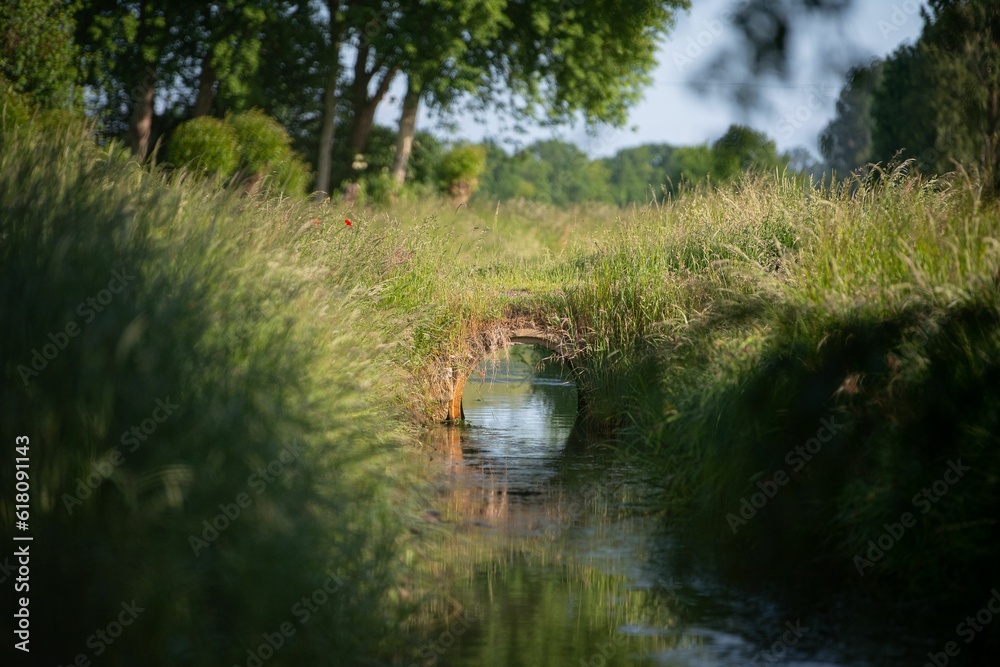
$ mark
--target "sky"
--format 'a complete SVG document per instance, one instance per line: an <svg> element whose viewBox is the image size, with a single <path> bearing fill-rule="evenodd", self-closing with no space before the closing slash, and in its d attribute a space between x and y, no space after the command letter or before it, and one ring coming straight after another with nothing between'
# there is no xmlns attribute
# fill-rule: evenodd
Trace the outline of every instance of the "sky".
<svg viewBox="0 0 1000 667"><path fill-rule="evenodd" d="M625 128L601 128L589 134L581 124L556 128L528 127L525 133L518 132L511 121L493 113L482 122L456 117L457 131L445 130L423 108L417 126L444 137L474 141L492 139L510 148L522 147L538 139L556 138L575 143L592 157L608 157L621 149L647 143L691 145L715 141L734 123L744 123L767 134L782 152L802 145L818 157L818 136L834 115L836 101L848 66L890 54L903 42L913 43L923 27L919 9L927 3L916 0L854 0L852 9L837 19L826 16L804 20L791 46L791 76L786 80L766 80L755 82L764 103L750 110L734 103L727 94L734 82L722 72L705 71L709 63L732 43L730 12L738 0L693 0L692 9L679 15L675 26L662 43L652 84L641 102L633 108ZM397 124L402 86L398 80L389 102L381 106L376 121L394 128ZM695 91L694 82L706 83L707 92Z"/></svg>

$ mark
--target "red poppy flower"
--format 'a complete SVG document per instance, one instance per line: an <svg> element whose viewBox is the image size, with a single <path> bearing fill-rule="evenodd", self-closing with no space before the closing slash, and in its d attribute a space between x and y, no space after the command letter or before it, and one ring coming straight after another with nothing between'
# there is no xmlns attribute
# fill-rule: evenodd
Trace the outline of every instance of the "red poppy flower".
<svg viewBox="0 0 1000 667"><path fill-rule="evenodd" d="M320 219L316 218L315 217L312 221L312 224L315 226L320 226L321 222Z"/></svg>
<svg viewBox="0 0 1000 667"><path fill-rule="evenodd" d="M352 221L348 219L344 219L344 222L346 226L350 227L353 225Z"/></svg>

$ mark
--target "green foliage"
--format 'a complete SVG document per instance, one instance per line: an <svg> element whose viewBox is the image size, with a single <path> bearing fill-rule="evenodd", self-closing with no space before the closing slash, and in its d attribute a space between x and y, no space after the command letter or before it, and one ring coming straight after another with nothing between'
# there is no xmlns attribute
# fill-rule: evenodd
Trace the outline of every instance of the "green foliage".
<svg viewBox="0 0 1000 667"><path fill-rule="evenodd" d="M614 157L592 160L575 146L558 140L539 141L510 156L496 144L487 144L487 170L479 197L494 200L523 199L562 206L592 202L610 202L622 207L659 201L667 194L675 195L684 189L699 185L711 178L720 183L730 183L749 171L765 171L782 170L789 166L792 155L778 155L774 143L763 134L743 126L734 126L711 147L707 145L677 147L665 144L652 144L620 150ZM804 172L815 168L812 159L799 159L796 165Z"/></svg>
<svg viewBox="0 0 1000 667"><path fill-rule="evenodd" d="M288 149L273 163L266 176L265 187L270 193L301 197L306 195L312 182L312 175L309 165L302 160L299 156Z"/></svg>
<svg viewBox="0 0 1000 667"><path fill-rule="evenodd" d="M916 168L926 173L946 173L957 165L981 173L986 192L1000 192L1000 107L996 102L1000 93L1000 46L995 38L1000 28L1000 7L987 0L931 2L922 34L916 44L901 47L884 63L882 82L875 95L872 111L874 121L873 150L875 160L886 162L896 157L914 160Z"/></svg>
<svg viewBox="0 0 1000 667"><path fill-rule="evenodd" d="M518 97L528 103L520 110L530 115L536 114L538 107L550 120L566 120L579 111L588 123L625 124L628 108L638 100L644 87L650 83L650 74L656 63L655 55L661 38L673 24L675 12L688 7L687 0L644 0L627 3L609 3L598 0L579 0L569 3L559 0L544 0L530 3L507 3L506 22L496 45L486 57L505 62L509 69L508 81L512 105L518 108Z"/></svg>
<svg viewBox="0 0 1000 667"><path fill-rule="evenodd" d="M989 0L966 0L962 2L936 0L931 3L932 15L921 39L933 68L934 83L938 93L931 96L931 106L936 120L938 151L942 154L940 162L953 162L980 171L987 191L994 195L1000 194L1000 38L1000 6Z"/></svg>
<svg viewBox="0 0 1000 667"><path fill-rule="evenodd" d="M233 175L240 165L240 148L236 133L229 123L215 118L204 116L184 122L176 128L170 140L169 151L170 160L176 165L188 167L200 173L213 174L224 180Z"/></svg>
<svg viewBox="0 0 1000 667"><path fill-rule="evenodd" d="M297 630L280 650L280 664L320 664L334 655L351 665L375 661L387 631L400 621L392 597L400 532L396 473L387 473L398 458L384 371L357 340L374 340L342 293L326 290L311 266L299 264L288 246L303 211L287 207L277 216L271 206L158 175L100 153L93 145L48 132L46 140L24 133L0 154L0 309L20 324L0 332L0 365L3 375L2 429L29 434L33 498L31 524L35 540L67 548L31 551L32 579L46 584L31 588L31 627L47 640L30 646L34 661L55 664L92 649L81 641L119 616L123 603L143 610L100 658L107 665L219 665L242 660L285 621ZM0 503L0 525L13 531L13 504ZM301 613L303 597L315 601L306 623ZM33 353L50 345L59 353L33 360Z"/></svg>
<svg viewBox="0 0 1000 667"><path fill-rule="evenodd" d="M689 147L685 146L679 147L673 153L671 163L672 169L667 172L675 189L682 183L688 183L696 185L707 179L712 172L714 159L713 150L707 145Z"/></svg>
<svg viewBox="0 0 1000 667"><path fill-rule="evenodd" d="M487 146L487 162L489 169L480 194L491 200L505 200L523 198L558 206L565 206L586 201L607 201L610 197L607 192L608 178L605 166L600 161L591 161L586 154L574 145L557 140L547 140L536 142L510 157L496 145Z"/></svg>
<svg viewBox="0 0 1000 667"><path fill-rule="evenodd" d="M875 61L867 66L852 68L847 75L836 105L836 115L822 132L820 139L821 151L829 168L844 177L871 161L873 154L872 146L874 126L872 108L874 97L882 81L882 61Z"/></svg>
<svg viewBox="0 0 1000 667"><path fill-rule="evenodd" d="M711 175L719 182L733 181L748 170L752 169L769 171L782 168L784 164L777 154L775 144L762 133L746 126L732 125L723 136L712 145L712 164Z"/></svg>
<svg viewBox="0 0 1000 667"><path fill-rule="evenodd" d="M667 183L670 176L667 172L667 166L671 161L675 148L666 144L648 144L639 147L621 150L613 157L602 160L609 173L609 188L614 194L614 201L620 206L627 206L634 203L646 203L654 193L658 195L661 186Z"/></svg>
<svg viewBox="0 0 1000 667"><path fill-rule="evenodd" d="M312 175L308 167L290 148L291 140L279 123L257 109L229 116L224 120L204 116L181 123L174 131L169 146L169 157L175 165L189 167L199 173L215 175L224 181L235 175L240 175L238 182L255 184L263 180L265 190L271 193L304 196Z"/></svg>
<svg viewBox="0 0 1000 667"><path fill-rule="evenodd" d="M872 104L872 116L874 124L872 147L872 161L888 164L892 160L914 160L916 168L925 173L934 173L951 170L949 165L941 169L941 155L937 149L937 130L930 97L938 92L932 81L932 66L923 47L919 45L905 45L896 51L883 65L882 83L876 91Z"/></svg>
<svg viewBox="0 0 1000 667"><path fill-rule="evenodd" d="M361 197L364 202L379 205L388 204L397 191L397 185L394 179L386 172L367 175L361 182Z"/></svg>
<svg viewBox="0 0 1000 667"><path fill-rule="evenodd" d="M474 191L479 177L484 172L486 165L486 151L484 147L478 145L462 144L454 147L443 155L438 166L438 173L441 186L446 189L452 188L461 183L468 184Z"/></svg>
<svg viewBox="0 0 1000 667"><path fill-rule="evenodd" d="M17 92L12 85L0 75L0 137L11 131L14 127L24 125L30 119L32 112L32 106L25 96Z"/></svg>
<svg viewBox="0 0 1000 667"><path fill-rule="evenodd" d="M249 174L265 173L275 164L289 153L291 141L285 129L275 120L256 108L246 112L231 115L225 120L234 133L239 146L240 169Z"/></svg>
<svg viewBox="0 0 1000 667"><path fill-rule="evenodd" d="M27 94L42 108L60 108L78 105L79 49L74 41L75 21L73 14L73 4L55 0L8 0L0 5L0 80L6 79L16 91Z"/></svg>
<svg viewBox="0 0 1000 667"><path fill-rule="evenodd" d="M416 131L411 156L409 161L407 183L414 184L431 184L436 183L438 166L444 153L443 143L431 133L424 131Z"/></svg>

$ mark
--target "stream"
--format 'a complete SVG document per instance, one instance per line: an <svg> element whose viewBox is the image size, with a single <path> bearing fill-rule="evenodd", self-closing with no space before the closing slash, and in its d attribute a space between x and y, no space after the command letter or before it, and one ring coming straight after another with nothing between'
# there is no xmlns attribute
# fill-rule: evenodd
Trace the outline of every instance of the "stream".
<svg viewBox="0 0 1000 667"><path fill-rule="evenodd" d="M814 601L807 591L775 593L769 585L730 581L699 554L686 552L683 543L650 501L650 489L634 466L616 455L613 441L584 438L574 430L577 406L576 389L558 364L543 362L541 351L529 346L513 346L506 355L485 363L468 383L463 397L468 427L443 429L433 434L433 447L447 474L439 499L442 525L449 529L447 567L455 587L440 611L447 628L422 646L422 665L595 667L625 665L697 666L775 664L797 667L922 665L926 658L926 640L909 636L905 627L894 627L891 613L851 611L851 606Z"/></svg>

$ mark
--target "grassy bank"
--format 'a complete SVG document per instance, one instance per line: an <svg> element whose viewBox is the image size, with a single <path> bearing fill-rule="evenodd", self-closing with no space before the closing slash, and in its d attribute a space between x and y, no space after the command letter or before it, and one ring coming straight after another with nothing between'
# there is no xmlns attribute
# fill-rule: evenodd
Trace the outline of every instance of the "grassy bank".
<svg viewBox="0 0 1000 667"><path fill-rule="evenodd" d="M456 368L473 367L503 320L518 318L561 330L576 343L589 424L620 432L660 490L663 508L756 573L766 566L812 583L829 577L872 591L904 592L913 604L946 601L973 612L997 582L1000 379L1000 211L960 178L923 183L898 171L844 187L814 188L778 177L749 179L722 191L695 190L651 209L558 211L521 203L453 208L444 200L400 201L388 209L350 209L338 204L242 197L180 175L142 168L70 131L39 137L26 119L21 130L6 130L0 164L2 282L3 432L31 438L32 532L39 544L74 545L75 552L43 551L38 555L37 627L56 628L40 652L54 663L94 651L87 638L131 600L148 611L115 644L113 661L241 665L286 620L296 632L274 663L318 664L329 654L358 665L411 655L397 634L412 607L428 598L409 526L419 514L425 470L414 456L412 425L434 417L434 397ZM333 589L305 620L296 605L327 585ZM6 496L0 519L13 532L16 518Z"/></svg>
<svg viewBox="0 0 1000 667"><path fill-rule="evenodd" d="M996 565L1000 414L1000 214L995 203L982 199L976 185L956 176L928 182L907 176L903 167L842 185L812 188L784 178L751 178L728 190L689 192L663 206L608 218L578 216L558 241L526 254L516 239L455 245L487 211L465 213L443 237L440 228L422 230L422 238L437 239L441 258L424 267L424 298L402 303L411 315L439 303L426 358L412 357L419 344L407 348L407 363L421 364L439 353L457 356L498 318L526 314L566 330L578 343L590 423L624 434L662 492L664 509L688 520L699 537L731 554L737 566L753 572L769 571L798 582L832 581L874 594L899 595L914 605L946 604L973 610L999 579ZM547 223L538 220L532 236L545 235Z"/></svg>
<svg viewBox="0 0 1000 667"><path fill-rule="evenodd" d="M393 633L403 614L396 590L401 532L413 494L405 467L406 430L393 418L392 371L378 358L369 325L346 293L328 288L329 269L299 262L273 220L282 214L274 208L201 185L144 171L120 155L103 153L74 130L47 140L27 131L6 134L0 164L0 238L3 381L0 420L5 441L4 489L12 489L15 436L24 435L30 498L30 579L31 657L38 664L69 664L79 656L104 664L199 665L245 664L273 651L279 664L322 664L330 654L357 665L394 650ZM13 494L5 492L1 515L6 534L15 533Z"/></svg>

